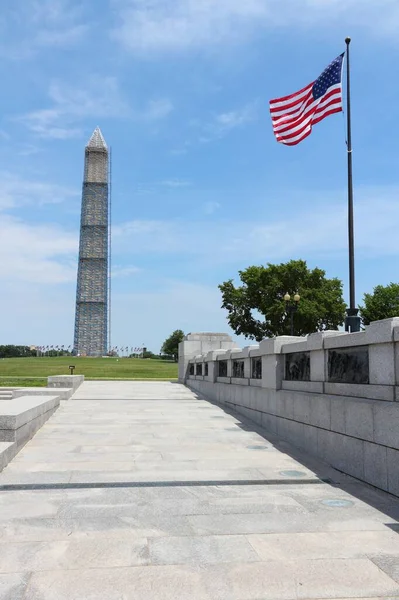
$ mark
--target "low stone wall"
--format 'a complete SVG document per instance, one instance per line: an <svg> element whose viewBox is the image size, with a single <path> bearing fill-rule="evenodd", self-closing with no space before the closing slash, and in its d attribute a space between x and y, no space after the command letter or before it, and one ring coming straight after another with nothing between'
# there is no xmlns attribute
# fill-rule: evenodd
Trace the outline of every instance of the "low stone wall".
<svg viewBox="0 0 399 600"><path fill-rule="evenodd" d="M35 387L31 388L20 388L13 390L12 395L13 398L18 398L25 395L34 396L54 396L55 394L63 401L67 400L71 397L74 392L73 388L48 388Z"/></svg>
<svg viewBox="0 0 399 600"><path fill-rule="evenodd" d="M49 376L48 381L47 388L71 388L74 393L79 386L84 382L84 375L61 375L57 376Z"/></svg>
<svg viewBox="0 0 399 600"><path fill-rule="evenodd" d="M2 470L8 463L33 436L38 430L50 417L58 407L60 403L60 397L54 393L52 396L24 396L8 401L2 402L0 410L0 470Z"/></svg>
<svg viewBox="0 0 399 600"><path fill-rule="evenodd" d="M393 494L399 496L399 318L372 323L364 332L351 334L338 332L317 333L304 338L281 337L263 341L259 344L242 349L215 350L188 359L185 381L188 386L208 398L233 409L275 434L327 462L335 468Z"/></svg>
<svg viewBox="0 0 399 600"><path fill-rule="evenodd" d="M51 416L59 406L61 402L69 399L84 380L84 375L63 375L48 377L48 388L18 388L12 390L12 399L0 402L0 471L6 466L19 451L33 436Z"/></svg>

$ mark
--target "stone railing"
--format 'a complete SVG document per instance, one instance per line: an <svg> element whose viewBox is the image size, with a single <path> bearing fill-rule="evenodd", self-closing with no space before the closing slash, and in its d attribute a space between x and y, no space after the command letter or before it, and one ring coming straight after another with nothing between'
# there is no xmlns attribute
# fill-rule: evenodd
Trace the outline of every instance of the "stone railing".
<svg viewBox="0 0 399 600"><path fill-rule="evenodd" d="M285 337L264 340L259 344L240 349L226 335L218 346L212 348L212 334L206 334L205 352L194 352L201 344L201 334L196 334L196 348L187 339L180 344L179 363L186 368L179 373L180 380L206 397L231 407L271 431L328 462L336 468L399 496L399 317L372 323L365 331L353 334L333 331L312 334L305 338Z"/></svg>

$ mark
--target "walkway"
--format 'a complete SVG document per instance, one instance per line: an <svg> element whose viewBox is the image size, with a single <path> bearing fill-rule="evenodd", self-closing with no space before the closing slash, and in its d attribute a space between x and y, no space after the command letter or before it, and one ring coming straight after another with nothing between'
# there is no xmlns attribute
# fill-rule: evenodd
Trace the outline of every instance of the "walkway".
<svg viewBox="0 0 399 600"><path fill-rule="evenodd" d="M197 397L184 387L173 383L87 382L57 411L0 476L0 600L238 600L399 597L399 501L314 462L269 435L254 431L254 426Z"/></svg>

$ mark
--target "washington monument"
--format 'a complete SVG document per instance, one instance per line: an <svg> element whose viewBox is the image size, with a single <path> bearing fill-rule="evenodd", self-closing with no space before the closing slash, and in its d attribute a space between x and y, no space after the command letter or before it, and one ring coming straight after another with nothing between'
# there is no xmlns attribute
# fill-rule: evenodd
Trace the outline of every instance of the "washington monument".
<svg viewBox="0 0 399 600"><path fill-rule="evenodd" d="M109 157L107 145L98 126L93 133L85 149L84 176L82 198L78 273L77 280L76 308L74 338L74 353L79 355L100 356L107 354L108 334L108 311L109 227Z"/></svg>

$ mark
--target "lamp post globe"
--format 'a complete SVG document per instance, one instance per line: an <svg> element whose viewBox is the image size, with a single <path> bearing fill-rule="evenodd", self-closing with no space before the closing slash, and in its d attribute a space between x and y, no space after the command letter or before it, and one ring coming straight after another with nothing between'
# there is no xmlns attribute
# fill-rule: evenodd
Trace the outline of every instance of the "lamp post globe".
<svg viewBox="0 0 399 600"><path fill-rule="evenodd" d="M294 313L298 310L298 306L300 301L300 295L296 292L293 297L293 301L291 301L291 296L288 292L284 295L284 299L286 307L286 312L290 317L290 335L294 337Z"/></svg>

